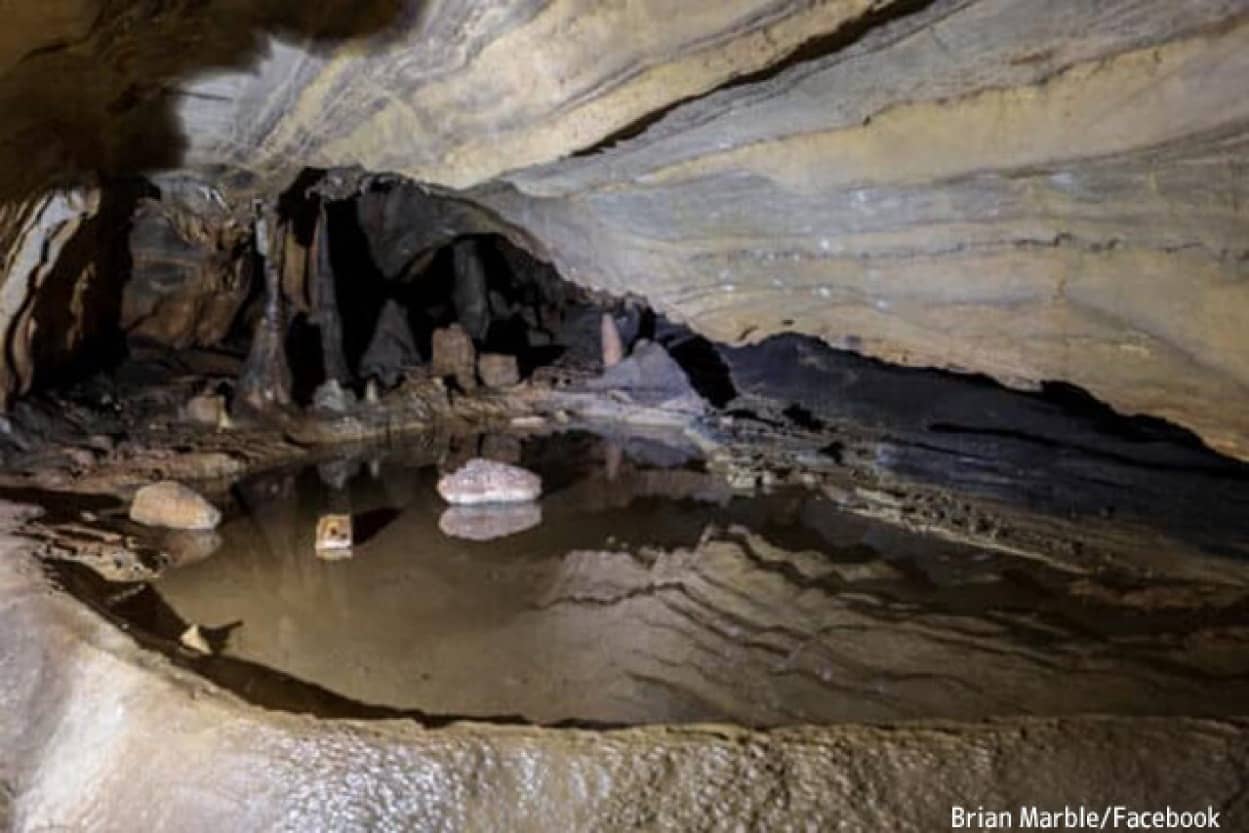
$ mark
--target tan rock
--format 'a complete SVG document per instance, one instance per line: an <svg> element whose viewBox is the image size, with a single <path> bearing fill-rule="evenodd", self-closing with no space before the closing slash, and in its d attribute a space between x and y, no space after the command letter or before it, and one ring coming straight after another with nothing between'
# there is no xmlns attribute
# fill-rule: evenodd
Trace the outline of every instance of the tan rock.
<svg viewBox="0 0 1249 833"><path fill-rule="evenodd" d="M198 625L190 625L181 635L179 640L182 645L192 651L199 654L208 655L212 653L211 647L202 632Z"/></svg>
<svg viewBox="0 0 1249 833"><path fill-rule="evenodd" d="M133 521L149 526L188 530L209 530L215 528L221 520L221 513L218 509L192 489L174 481L161 481L140 488L133 499L130 509L130 517Z"/></svg>
<svg viewBox="0 0 1249 833"><path fill-rule="evenodd" d="M228 406L225 398L222 394L206 393L195 396L189 400L184 408L184 415L187 420L195 423L224 430L233 426L228 413Z"/></svg>
<svg viewBox="0 0 1249 833"><path fill-rule="evenodd" d="M476 389L476 350L468 333L458 324L453 324L447 327L435 330L432 336L432 348L431 366L434 374L440 377L452 376L463 391Z"/></svg>
<svg viewBox="0 0 1249 833"><path fill-rule="evenodd" d="M492 388L504 388L514 386L521 380L516 356L503 354L483 353L478 360L478 373L483 385Z"/></svg>
<svg viewBox="0 0 1249 833"><path fill-rule="evenodd" d="M353 545L353 529L351 516L346 514L328 514L320 517L317 524L316 531L315 547L319 554L328 551L350 550Z"/></svg>
<svg viewBox="0 0 1249 833"><path fill-rule="evenodd" d="M602 360L604 368L610 368L624 359L625 351L619 330L612 315L606 312L602 315L600 328L601 332Z"/></svg>

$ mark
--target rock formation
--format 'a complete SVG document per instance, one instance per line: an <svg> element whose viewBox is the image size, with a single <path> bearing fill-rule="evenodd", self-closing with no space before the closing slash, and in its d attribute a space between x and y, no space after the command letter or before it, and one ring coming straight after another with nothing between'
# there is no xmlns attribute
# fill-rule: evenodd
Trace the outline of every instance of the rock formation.
<svg viewBox="0 0 1249 833"><path fill-rule="evenodd" d="M144 525L183 530L210 530L215 528L221 520L221 512L196 492L188 487L174 481L163 481L141 487L135 495L130 508L130 519Z"/></svg>
<svg viewBox="0 0 1249 833"><path fill-rule="evenodd" d="M490 388L504 388L516 385L520 380L520 374L515 356L502 354L484 353L478 358L478 373L483 384Z"/></svg>
<svg viewBox="0 0 1249 833"><path fill-rule="evenodd" d="M535 501L541 495L542 483L540 476L520 467L478 457L469 460L453 472L442 477L437 484L438 493L450 504L460 505L517 503Z"/></svg>
<svg viewBox="0 0 1249 833"><path fill-rule="evenodd" d="M464 328L457 323L434 332L432 338L432 351L431 366L435 375L453 377L462 390L473 390L476 386L476 352L472 340Z"/></svg>
<svg viewBox="0 0 1249 833"><path fill-rule="evenodd" d="M1033 0L867 0L692 2L673 16L650 4L603 5L590 0L269 4L171 3L154 17L143 5L85 1L55 12L27 11L10 22L0 47L0 141L8 151L0 171L0 329L6 342L0 385L10 396L31 384L32 303L118 174L146 173L156 183L200 181L236 219L254 195L274 198L306 168L363 170L406 177L479 213L581 285L640 296L714 340L740 344L794 331L891 362L977 372L1023 388L1065 379L1123 411L1174 419L1225 452L1249 459L1249 341L1242 323L1249 305L1245 158L1249 149L1249 3L1239 0L1060 0L1041 9ZM465 228L431 227L421 235L469 233ZM421 255L395 250L399 265Z"/></svg>

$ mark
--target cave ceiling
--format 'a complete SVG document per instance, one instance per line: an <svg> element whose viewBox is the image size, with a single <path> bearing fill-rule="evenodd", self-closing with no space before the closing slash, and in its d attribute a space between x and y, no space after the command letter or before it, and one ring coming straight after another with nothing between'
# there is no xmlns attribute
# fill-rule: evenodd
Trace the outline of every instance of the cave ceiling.
<svg viewBox="0 0 1249 833"><path fill-rule="evenodd" d="M634 292L713 339L738 345L793 331L892 362L983 373L1020 388L1058 379L1081 386L1122 412L1158 415L1191 429L1219 451L1249 457L1249 0L824 0L618 0L408 0L321 2L218 0L61 0L9 3L0 43L3 163L0 167L0 325L8 342L0 386L25 373L15 336L72 223L92 216L99 201L80 193L121 174L193 181L219 205L239 207L286 189L305 167L350 168L401 176L474 202L522 235L574 282L618 293Z"/></svg>

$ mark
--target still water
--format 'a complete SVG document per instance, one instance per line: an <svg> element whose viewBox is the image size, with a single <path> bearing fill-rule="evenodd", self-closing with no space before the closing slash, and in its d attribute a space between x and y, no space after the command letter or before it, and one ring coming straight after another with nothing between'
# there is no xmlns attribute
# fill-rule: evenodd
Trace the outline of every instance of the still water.
<svg viewBox="0 0 1249 833"><path fill-rule="evenodd" d="M1151 588L1104 585L1036 562L938 540L845 513L818 494L800 490L736 497L690 450L653 441L570 433L523 440L505 436L474 438L455 450L395 449L252 477L232 486L233 504L215 542L139 591L119 596L109 611L133 630L244 697L271 706L347 714L401 714L557 723L623 724L718 721L757 725L1089 712L1136 714L1236 714L1249 699L1249 653L1243 640L1248 616L1142 604ZM544 477L545 497L519 515L449 521L434 486L440 471L475 453L521 463ZM347 558L325 560L313 548L317 518L330 512L353 515L357 541ZM198 659L177 647L176 636L191 623L203 627L217 655ZM476 538L484 523L519 531L483 542L452 536L458 525Z"/></svg>

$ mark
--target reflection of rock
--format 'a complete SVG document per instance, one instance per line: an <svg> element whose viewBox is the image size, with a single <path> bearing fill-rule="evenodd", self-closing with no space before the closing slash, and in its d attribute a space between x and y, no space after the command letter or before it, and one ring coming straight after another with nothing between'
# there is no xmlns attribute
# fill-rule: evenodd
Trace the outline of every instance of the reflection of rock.
<svg viewBox="0 0 1249 833"><path fill-rule="evenodd" d="M361 360L360 374L367 377L377 376L387 387L393 387L399 380L404 369L417 365L419 357L406 312L395 300L387 300L383 306L372 338Z"/></svg>
<svg viewBox="0 0 1249 833"><path fill-rule="evenodd" d="M130 518L136 522L150 526L189 530L210 530L216 527L221 519L220 511L196 492L188 487L173 481L162 481L139 488L130 507Z"/></svg>
<svg viewBox="0 0 1249 833"><path fill-rule="evenodd" d="M452 504L464 504L505 503L537 500L541 493L541 477L520 467L478 457L470 460L454 472L444 476L438 481L437 488L443 498Z"/></svg>
<svg viewBox="0 0 1249 833"><path fill-rule="evenodd" d="M468 333L458 324L453 324L447 327L435 330L432 336L431 357L432 372L439 377L453 376L462 390L473 390L476 386L476 355L473 343Z"/></svg>
<svg viewBox="0 0 1249 833"><path fill-rule="evenodd" d="M477 541L485 541L512 535L535 527L542 522L541 506L535 502L522 503L468 506L453 506L444 511L439 521L439 529L448 536Z"/></svg>
<svg viewBox="0 0 1249 833"><path fill-rule="evenodd" d="M200 531L174 530L164 534L159 541L159 549L169 558L171 567L180 567L204 560L214 554L222 545L222 539L216 532L204 530Z"/></svg>
<svg viewBox="0 0 1249 833"><path fill-rule="evenodd" d="M359 473L362 463L358 458L347 458L322 462L317 465L318 476L324 485L339 492L346 487L347 483Z"/></svg>
<svg viewBox="0 0 1249 833"><path fill-rule="evenodd" d="M516 356L503 354L486 353L481 355L478 361L478 372L482 382L486 387L495 388L504 388L513 386L519 383L520 377Z"/></svg>

